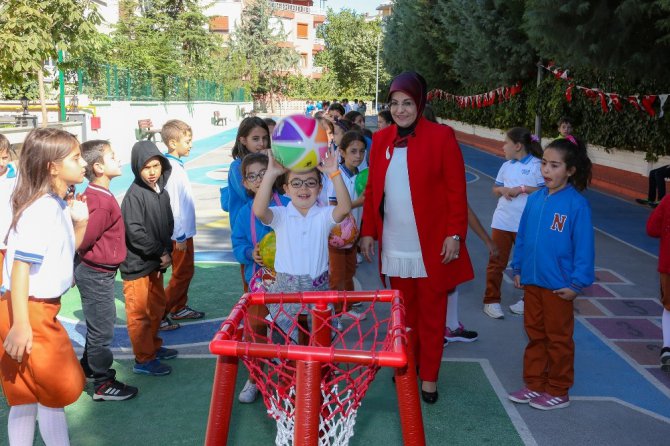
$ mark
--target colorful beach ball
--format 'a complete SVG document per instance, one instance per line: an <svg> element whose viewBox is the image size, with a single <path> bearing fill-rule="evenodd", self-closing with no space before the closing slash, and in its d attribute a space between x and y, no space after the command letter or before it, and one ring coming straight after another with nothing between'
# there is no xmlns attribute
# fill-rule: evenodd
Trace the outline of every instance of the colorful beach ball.
<svg viewBox="0 0 670 446"><path fill-rule="evenodd" d="M359 197L362 194L366 187L368 181L368 177L369 169L367 168L359 172L355 180L355 184L354 184L356 193Z"/></svg>
<svg viewBox="0 0 670 446"><path fill-rule="evenodd" d="M266 234L261 240L259 244L259 248L261 257L263 261L264 266L274 271L274 265L276 250L276 235L274 231L273 231Z"/></svg>
<svg viewBox="0 0 670 446"><path fill-rule="evenodd" d="M291 115L279 121L272 134L272 154L278 162L291 171L300 172L308 171L316 167L326 155L328 148L328 139L325 131L315 119L301 115Z"/></svg>
<svg viewBox="0 0 670 446"><path fill-rule="evenodd" d="M329 245L335 248L342 249L347 249L353 246L358 236L358 230L355 218L349 213L341 222L333 227L329 236Z"/></svg>

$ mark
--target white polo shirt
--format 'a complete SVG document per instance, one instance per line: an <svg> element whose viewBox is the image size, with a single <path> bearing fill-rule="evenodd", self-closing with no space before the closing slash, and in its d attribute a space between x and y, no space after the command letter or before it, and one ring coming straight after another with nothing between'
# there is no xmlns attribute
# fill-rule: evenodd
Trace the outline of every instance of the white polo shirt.
<svg viewBox="0 0 670 446"><path fill-rule="evenodd" d="M275 268L277 272L295 275L308 275L312 278L317 278L328 270L329 253L328 248L328 237L331 230L336 223L333 219L334 206L312 206L305 217L291 203L284 207L270 207L273 217L269 225L276 232L276 245Z"/></svg>
<svg viewBox="0 0 670 446"><path fill-rule="evenodd" d="M38 298L53 298L58 297L65 293L73 284L73 264L75 252L74 231L69 208L64 200L52 194L45 194L24 210L15 228L9 232L3 275L2 290L11 290L11 268L15 259L30 263L29 282L29 295Z"/></svg>
<svg viewBox="0 0 670 446"><path fill-rule="evenodd" d="M544 181L541 172L541 160L529 154L520 160L510 160L505 162L501 167L495 181L495 185L513 188L523 185L529 187L544 187ZM511 200L501 196L498 201L496 209L493 216L491 228L517 233L522 213L526 205L528 194L520 194Z"/></svg>
<svg viewBox="0 0 670 446"><path fill-rule="evenodd" d="M344 164L340 164L339 169L341 172L341 176L348 192L352 202L357 199L359 195L356 193L355 184L358 174L355 174L348 170ZM330 179L327 185L328 189L328 202L337 202L334 184ZM351 213L355 219L360 232L361 227L362 207L352 208Z"/></svg>

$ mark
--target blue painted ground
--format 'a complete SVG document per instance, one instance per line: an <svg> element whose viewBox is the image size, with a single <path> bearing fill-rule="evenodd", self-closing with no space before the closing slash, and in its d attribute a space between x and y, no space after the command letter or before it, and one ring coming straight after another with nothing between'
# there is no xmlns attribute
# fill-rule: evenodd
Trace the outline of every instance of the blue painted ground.
<svg viewBox="0 0 670 446"><path fill-rule="evenodd" d="M587 190L585 194L589 201L592 209L594 227L644 251L653 255L658 256L658 240L647 236L645 229L647 220L651 210L646 207L622 200L594 190ZM493 155L464 144L460 144L465 162L469 166L492 178L496 178L499 168L505 160L501 157Z"/></svg>
<svg viewBox="0 0 670 446"><path fill-rule="evenodd" d="M190 155L185 160L187 162L229 143L235 139L237 132L237 128L233 128L203 139L194 141ZM134 179L132 172L130 162L122 166L122 176L111 181L110 191L115 195L123 194L128 188ZM77 187L77 191L80 192L84 190L87 182ZM219 184L220 182L210 178L206 184Z"/></svg>

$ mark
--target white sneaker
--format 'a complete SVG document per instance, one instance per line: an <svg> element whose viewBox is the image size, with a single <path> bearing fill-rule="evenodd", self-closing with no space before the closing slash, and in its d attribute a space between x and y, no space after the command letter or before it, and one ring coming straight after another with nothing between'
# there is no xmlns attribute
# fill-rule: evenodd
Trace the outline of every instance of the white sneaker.
<svg viewBox="0 0 670 446"><path fill-rule="evenodd" d="M524 314L524 301L525 300L521 299L516 303L514 304L509 306L510 311L515 314L522 315Z"/></svg>
<svg viewBox="0 0 670 446"><path fill-rule="evenodd" d="M501 305L498 303L494 303L492 304L484 304L484 306L483 310L485 314L492 318L497 319L502 319L504 318L504 314L502 310Z"/></svg>
<svg viewBox="0 0 670 446"><path fill-rule="evenodd" d="M253 403L256 399L258 395L258 390L257 386L253 383L251 381L247 380L244 387L240 393L238 397L239 402L244 403Z"/></svg>

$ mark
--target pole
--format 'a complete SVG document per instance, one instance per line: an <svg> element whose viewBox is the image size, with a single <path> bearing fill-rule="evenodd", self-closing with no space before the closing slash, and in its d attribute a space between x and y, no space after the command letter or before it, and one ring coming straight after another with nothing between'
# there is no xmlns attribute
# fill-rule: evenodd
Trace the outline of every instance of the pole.
<svg viewBox="0 0 670 446"><path fill-rule="evenodd" d="M537 79L538 97L536 106L535 127L535 135L541 140L541 132L542 128L541 128L540 105L540 100L539 89L542 79L542 61L540 60L537 64Z"/></svg>
<svg viewBox="0 0 670 446"><path fill-rule="evenodd" d="M378 103L379 81L379 57L380 49L381 31L379 35L378 33L377 46L376 68L375 101L375 109L374 113L376 114L379 110Z"/></svg>
<svg viewBox="0 0 670 446"><path fill-rule="evenodd" d="M65 91L65 85L64 74L61 65L64 60L63 51L59 49L58 54L58 63L60 95L59 103L60 111L59 120L62 122L66 121Z"/></svg>

